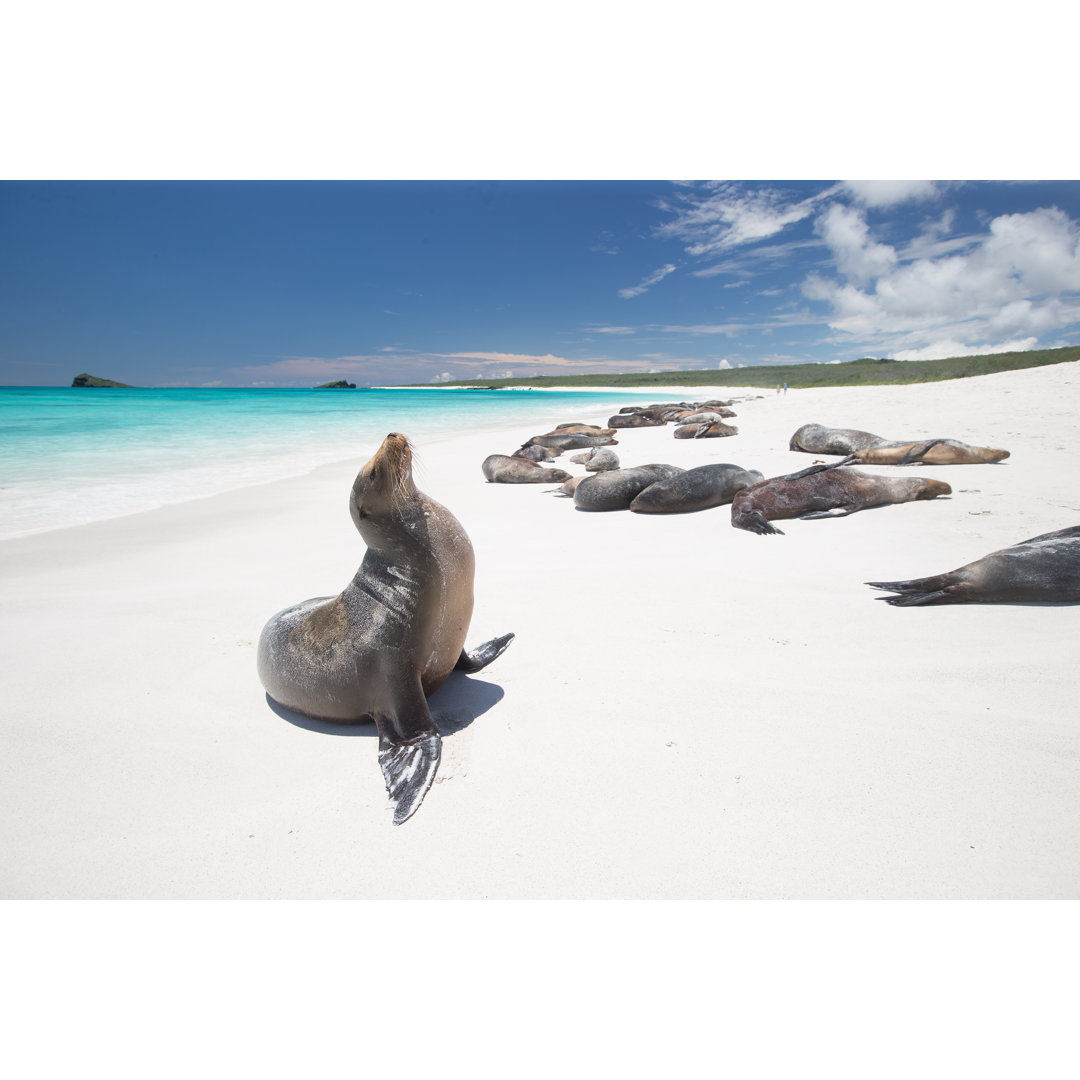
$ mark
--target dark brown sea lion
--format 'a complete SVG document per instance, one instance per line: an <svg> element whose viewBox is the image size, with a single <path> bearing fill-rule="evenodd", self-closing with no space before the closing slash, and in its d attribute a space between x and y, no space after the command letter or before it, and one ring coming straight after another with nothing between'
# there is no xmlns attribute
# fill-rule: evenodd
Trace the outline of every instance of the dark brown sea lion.
<svg viewBox="0 0 1080 1080"><path fill-rule="evenodd" d="M732 503L732 526L762 535L783 533L769 522L778 519L845 516L865 508L932 498L951 494L951 486L935 479L908 477L879 477L832 464L812 466L800 472L770 479L738 493Z"/></svg>
<svg viewBox="0 0 1080 1080"><path fill-rule="evenodd" d="M416 489L412 475L412 450L405 436L392 432L357 476L351 492L350 514L368 549L352 581L338 596L314 598L280 611L264 626L258 648L258 672L263 685L272 700L309 716L346 723L374 721L379 733L379 758L397 825L415 812L433 780L440 760L441 740L426 701L453 670L478 671L505 650L514 634L492 639L470 655L463 648L473 608L474 554L469 538L456 518L444 507Z"/></svg>
<svg viewBox="0 0 1080 1080"><path fill-rule="evenodd" d="M665 480L684 471L678 467L664 464L652 464L639 467L601 472L582 480L574 489L574 502L577 509L589 511L605 511L626 510L637 496L650 485L660 480Z"/></svg>
<svg viewBox="0 0 1080 1080"><path fill-rule="evenodd" d="M629 509L637 513L680 513L697 511L730 503L737 493L764 480L763 475L757 471L749 471L733 464L717 463L692 468L666 480L658 481L643 489L630 504Z"/></svg>
<svg viewBox="0 0 1080 1080"><path fill-rule="evenodd" d="M491 483L518 484L560 482L569 478L570 474L563 470L543 465L524 458L495 454L486 458L482 464L482 471L485 478Z"/></svg>
<svg viewBox="0 0 1080 1080"><path fill-rule="evenodd" d="M1080 603L1080 526L1073 526L1034 537L1007 548L999 550L945 574L903 581L865 583L874 588L899 594L880 598L894 606L910 606L972 602L993 603Z"/></svg>

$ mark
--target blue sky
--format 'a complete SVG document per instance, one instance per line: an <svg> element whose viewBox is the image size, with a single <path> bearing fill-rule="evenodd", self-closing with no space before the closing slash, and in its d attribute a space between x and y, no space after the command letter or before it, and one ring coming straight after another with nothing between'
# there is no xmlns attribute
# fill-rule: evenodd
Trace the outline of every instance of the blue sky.
<svg viewBox="0 0 1080 1080"><path fill-rule="evenodd" d="M0 184L0 384L65 385L81 370L143 386L307 386L341 376L366 386L515 375L693 369L884 356L912 359L1080 344L1080 182L681 182L20 182Z"/></svg>

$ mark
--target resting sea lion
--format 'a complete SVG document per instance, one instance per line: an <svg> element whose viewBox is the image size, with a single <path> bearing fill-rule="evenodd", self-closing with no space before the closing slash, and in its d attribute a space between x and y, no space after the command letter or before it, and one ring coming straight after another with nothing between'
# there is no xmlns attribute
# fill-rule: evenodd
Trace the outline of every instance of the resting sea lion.
<svg viewBox="0 0 1080 1080"><path fill-rule="evenodd" d="M874 588L894 592L899 595L878 598L896 606L909 606L973 602L1010 602L1055 603L1080 601L1080 526L1074 526L1037 536L993 553L945 574L906 581L865 583Z"/></svg>
<svg viewBox="0 0 1080 1080"><path fill-rule="evenodd" d="M587 472L597 472L614 470L620 468L620 461L615 452L605 447L595 447L588 451L571 459L576 463L583 464Z"/></svg>
<svg viewBox="0 0 1080 1080"><path fill-rule="evenodd" d="M348 723L375 721L379 734L379 758L397 825L402 823L417 809L434 778L440 760L441 739L425 701L454 670L479 671L504 651L514 634L491 639L470 655L462 649L473 609L474 551L464 529L447 509L417 490L413 481L411 448L405 436L392 432L357 476L351 491L350 514L368 549L352 581L338 596L314 598L280 611L264 626L258 648L258 674L269 696L282 705L313 717Z"/></svg>
<svg viewBox="0 0 1080 1080"><path fill-rule="evenodd" d="M602 428L596 425L577 423L558 424L553 431L546 433L550 435L569 434L576 434L593 436L614 435L616 430L612 428Z"/></svg>
<svg viewBox="0 0 1080 1080"><path fill-rule="evenodd" d="M789 442L789 450L811 453L820 453L848 455L874 447L889 444L889 440L871 433L854 429L830 429L818 424L804 424L792 436Z"/></svg>
<svg viewBox="0 0 1080 1080"><path fill-rule="evenodd" d="M718 420L713 422L683 425L675 428L673 434L676 439L692 439L727 437L738 434L738 428Z"/></svg>
<svg viewBox="0 0 1080 1080"><path fill-rule="evenodd" d="M549 434L534 436L529 439L525 445L539 445L564 451L595 446L617 444L617 440L609 435L592 436L575 434Z"/></svg>
<svg viewBox="0 0 1080 1080"><path fill-rule="evenodd" d="M952 439L932 439L919 442L886 444L861 450L851 456L856 463L882 465L905 465L921 463L933 465L948 465L990 463L997 463L1009 457L1011 452L1003 449L972 446Z"/></svg>
<svg viewBox="0 0 1080 1080"><path fill-rule="evenodd" d="M489 482L511 484L560 482L569 478L570 474L561 469L550 467L522 458L495 454L486 458L482 464L483 475Z"/></svg>
<svg viewBox="0 0 1080 1080"><path fill-rule="evenodd" d="M771 520L801 517L808 519L846 515L869 507L927 499L951 494L951 486L935 479L908 477L878 477L832 464L812 466L800 472L767 480L736 494L732 503L732 526L762 535L783 533L770 524Z"/></svg>
<svg viewBox="0 0 1080 1080"><path fill-rule="evenodd" d="M749 471L732 464L709 464L687 470L671 478L653 483L636 496L628 508L634 513L676 513L696 511L730 503L737 493L764 480L763 475L757 471Z"/></svg>
<svg viewBox="0 0 1080 1080"><path fill-rule="evenodd" d="M632 501L651 484L661 480L665 480L684 471L678 467L664 464L652 464L639 467L601 472L584 479L574 490L575 508L588 511L611 511L628 509Z"/></svg>
<svg viewBox="0 0 1080 1080"><path fill-rule="evenodd" d="M561 455L562 451L552 448L536 445L525 445L520 448L511 455L513 458L520 458L536 462L545 462L556 458Z"/></svg>
<svg viewBox="0 0 1080 1080"><path fill-rule="evenodd" d="M608 426L617 429L624 429L663 426L667 424L665 420L648 418L636 411L627 413L622 413L611 416L608 421Z"/></svg>

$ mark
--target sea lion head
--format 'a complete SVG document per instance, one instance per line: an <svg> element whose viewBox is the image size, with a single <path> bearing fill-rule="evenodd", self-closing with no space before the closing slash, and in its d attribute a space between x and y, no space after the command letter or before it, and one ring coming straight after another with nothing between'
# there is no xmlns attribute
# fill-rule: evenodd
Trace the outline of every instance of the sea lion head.
<svg viewBox="0 0 1080 1080"><path fill-rule="evenodd" d="M916 496L917 500L931 499L940 496L950 495L953 492L951 486L947 483L939 480L927 478L918 478L919 485Z"/></svg>
<svg viewBox="0 0 1080 1080"><path fill-rule="evenodd" d="M379 548L388 535L387 528L393 533L398 532L417 493L412 474L413 449L405 436L395 432L387 435L374 455L362 468L355 479L350 496L350 513L355 526L369 546Z"/></svg>

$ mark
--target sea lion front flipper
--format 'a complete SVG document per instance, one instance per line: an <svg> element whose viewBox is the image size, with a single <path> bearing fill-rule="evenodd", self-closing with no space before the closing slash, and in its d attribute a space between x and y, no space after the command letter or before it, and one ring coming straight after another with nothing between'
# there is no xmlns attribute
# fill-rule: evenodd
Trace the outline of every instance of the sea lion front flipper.
<svg viewBox="0 0 1080 1080"><path fill-rule="evenodd" d="M394 811L393 824L400 825L416 811L434 780L441 758L441 737L430 714L419 676L409 681L411 693L406 693L400 701L395 702L393 714L375 714L375 722L379 732L379 762Z"/></svg>
<svg viewBox="0 0 1080 1080"><path fill-rule="evenodd" d="M464 648L453 670L469 673L473 673L485 667L502 654L514 638L514 633L508 633L485 642L469 654Z"/></svg>

